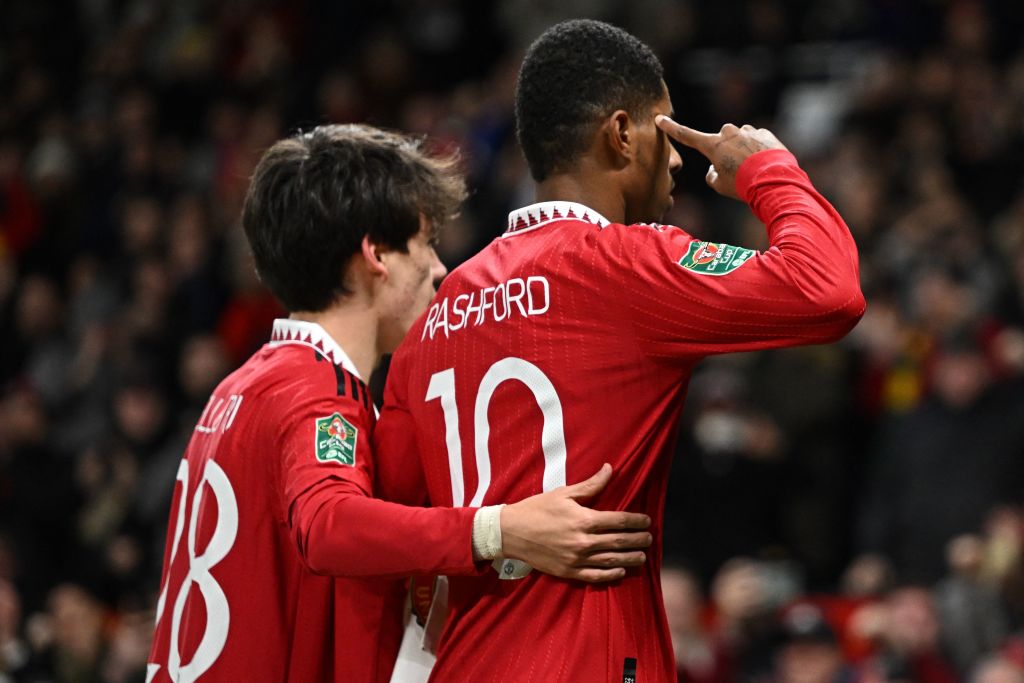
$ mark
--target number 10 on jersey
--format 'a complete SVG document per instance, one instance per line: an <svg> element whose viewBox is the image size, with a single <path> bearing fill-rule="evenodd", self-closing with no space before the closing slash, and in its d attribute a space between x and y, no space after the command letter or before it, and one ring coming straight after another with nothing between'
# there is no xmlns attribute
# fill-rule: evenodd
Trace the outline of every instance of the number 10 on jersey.
<svg viewBox="0 0 1024 683"><path fill-rule="evenodd" d="M475 457L478 479L477 489L468 506L480 507L490 485L492 465L489 446L490 428L488 409L496 389L506 381L517 380L529 389L542 413L543 421L541 444L544 460L543 491L548 491L566 484L566 449L561 401L551 381L536 365L517 357L507 357L493 364L484 375L478 388L473 412ZM452 489L452 505L458 507L466 505L458 404L456 397L455 368L450 368L432 375L425 397L426 401L440 399L445 425L445 434Z"/></svg>
<svg viewBox="0 0 1024 683"><path fill-rule="evenodd" d="M550 380L536 365L517 357L506 357L492 365L484 375L478 388L474 408L474 439L478 486L469 506L480 507L490 485L492 465L489 446L490 428L488 409L496 389L505 381L516 380L528 387L541 411L543 419L541 444L544 460L543 491L546 492L566 484L566 450L562 407L558 394ZM432 375L425 397L426 401L440 399L445 425L445 435L452 489L452 505L458 507L465 506L465 487L454 367ZM494 568L502 579L518 579L530 572L530 566L518 560L495 561Z"/></svg>

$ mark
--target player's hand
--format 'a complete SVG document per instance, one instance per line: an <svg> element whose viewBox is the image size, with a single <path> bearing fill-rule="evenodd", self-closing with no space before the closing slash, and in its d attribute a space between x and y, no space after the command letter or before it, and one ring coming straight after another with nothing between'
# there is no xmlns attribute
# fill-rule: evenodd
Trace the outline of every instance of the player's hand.
<svg viewBox="0 0 1024 683"><path fill-rule="evenodd" d="M677 123L668 117L660 115L655 118L656 125L664 132L675 140L698 151L711 161L706 177L707 184L718 193L733 198L739 198L736 188L736 175L744 160L758 152L771 149L787 149L768 129L758 129L748 125L737 127L732 124L725 124L718 133L711 134L698 131Z"/></svg>
<svg viewBox="0 0 1024 683"><path fill-rule="evenodd" d="M646 530L652 522L647 515L620 511L598 511L582 506L578 502L592 497L604 489L611 477L612 467L606 463L594 476L582 482L530 497L517 503L507 505L501 509L502 556L524 561L539 571L559 577L594 582L617 580L625 576L626 568L640 565L647 559L643 550L652 544L652 535Z"/></svg>

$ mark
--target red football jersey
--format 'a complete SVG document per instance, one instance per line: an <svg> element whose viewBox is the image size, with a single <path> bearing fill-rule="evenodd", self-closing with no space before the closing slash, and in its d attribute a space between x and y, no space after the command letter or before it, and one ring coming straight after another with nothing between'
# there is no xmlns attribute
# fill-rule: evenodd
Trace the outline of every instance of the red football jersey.
<svg viewBox="0 0 1024 683"><path fill-rule="evenodd" d="M785 150L753 155L740 169L737 188L768 229L771 247L765 253L697 240L675 226L612 224L587 207L567 202L538 203L510 214L508 231L446 278L433 303L393 358L376 443L381 447L377 484L395 496L413 496L419 486L415 471L388 454L407 452L417 443L431 500L442 505L486 505L509 502L591 476L605 461L614 464L615 474L594 507L647 513L655 520L652 530L656 540L644 565L613 584L589 585L532 573L519 580L503 580L499 573L517 574L514 562L481 576L450 580L450 609L432 681L675 681L674 659L660 591L661 524L666 482L688 380L695 363L708 354L833 341L848 332L863 312L856 247L845 224Z"/></svg>
<svg viewBox="0 0 1024 683"><path fill-rule="evenodd" d="M370 445L376 414L367 389L346 355L318 324L278 319L272 340L218 386L201 417L179 468L171 511L148 681L385 681L389 678L402 633L405 581L394 578L333 578L329 575L398 577L417 572L474 572L471 541L473 510L418 510L370 499L375 468Z"/></svg>

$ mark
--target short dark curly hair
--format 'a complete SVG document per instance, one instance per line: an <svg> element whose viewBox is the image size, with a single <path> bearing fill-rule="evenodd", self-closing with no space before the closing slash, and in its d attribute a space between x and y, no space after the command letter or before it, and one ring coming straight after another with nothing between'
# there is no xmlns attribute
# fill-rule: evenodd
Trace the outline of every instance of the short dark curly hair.
<svg viewBox="0 0 1024 683"><path fill-rule="evenodd" d="M424 141L364 125L328 125L279 141L267 150L255 170L243 207L242 223L261 280L289 311L322 311L349 292L344 283L344 270L350 258L358 252L363 236L390 248L405 252L408 240L420 231L420 214L424 215L434 231L456 215L467 193L456 155L436 156L426 152Z"/></svg>
<svg viewBox="0 0 1024 683"><path fill-rule="evenodd" d="M636 37L612 25L594 20L570 20L555 25L543 33L528 49L518 76L515 107L517 136L534 180L539 182L574 162L587 145L594 126L601 118L620 108L642 121L648 115L647 107L663 96L663 68L653 51Z"/></svg>

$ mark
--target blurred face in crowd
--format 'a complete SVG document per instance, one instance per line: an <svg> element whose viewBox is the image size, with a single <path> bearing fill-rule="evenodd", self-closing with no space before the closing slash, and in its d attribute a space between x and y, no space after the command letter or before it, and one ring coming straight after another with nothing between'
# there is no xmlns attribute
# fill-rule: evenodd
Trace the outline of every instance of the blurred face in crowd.
<svg viewBox="0 0 1024 683"><path fill-rule="evenodd" d="M159 391L155 387L130 385L120 389L115 397L114 404L116 422L123 434L133 441L141 443L153 438L163 426L166 416L166 405Z"/></svg>
<svg viewBox="0 0 1024 683"><path fill-rule="evenodd" d="M796 640L784 646L780 651L776 660L776 676L774 680L778 683L829 683L834 680L842 665L842 659L836 644L812 640Z"/></svg>
<svg viewBox="0 0 1024 683"><path fill-rule="evenodd" d="M894 591L889 598L887 605L887 621L885 636L891 647L898 652L906 654L916 654L930 651L936 648L939 630L939 626L930 593L924 588L912 587Z"/></svg>
<svg viewBox="0 0 1024 683"><path fill-rule="evenodd" d="M98 658L103 641L103 614L95 599L79 587L72 584L62 584L52 591L49 598L49 609L53 622L53 632L56 645L84 662L91 662Z"/></svg>
<svg viewBox="0 0 1024 683"><path fill-rule="evenodd" d="M933 378L936 394L946 405L956 409L971 407L989 385L989 375L985 359L979 352L971 350L943 354L936 363Z"/></svg>
<svg viewBox="0 0 1024 683"><path fill-rule="evenodd" d="M969 679L971 683L1024 683L1024 672L1008 661L998 658L985 661L978 665Z"/></svg>
<svg viewBox="0 0 1024 683"><path fill-rule="evenodd" d="M731 621L740 621L758 616L763 610L767 600L763 578L756 563L743 559L731 561L724 566L714 581L713 596L717 609L722 617Z"/></svg>
<svg viewBox="0 0 1024 683"><path fill-rule="evenodd" d="M866 554L858 557L854 560L844 573L841 583L843 587L843 593L851 597L865 597L881 595L887 590L892 580L892 568L888 560L882 556L874 554Z"/></svg>
<svg viewBox="0 0 1024 683"><path fill-rule="evenodd" d="M670 628L674 634L689 634L701 632L700 615L703 600L698 586L692 575L679 569L671 568L664 568L661 574L661 583L665 608Z"/></svg>
<svg viewBox="0 0 1024 683"><path fill-rule="evenodd" d="M43 338L60 327L61 319L61 309L59 295L53 281L40 276L31 276L25 279L17 304L16 313L16 322L17 330L24 339L34 340Z"/></svg>
<svg viewBox="0 0 1024 683"><path fill-rule="evenodd" d="M229 371L228 361L220 339L213 335L202 335L191 338L185 345L179 370L179 382L186 395L191 399L201 401L213 390L216 385Z"/></svg>

